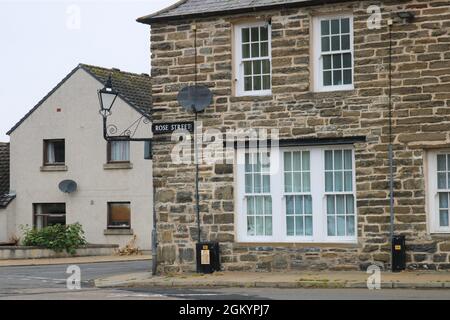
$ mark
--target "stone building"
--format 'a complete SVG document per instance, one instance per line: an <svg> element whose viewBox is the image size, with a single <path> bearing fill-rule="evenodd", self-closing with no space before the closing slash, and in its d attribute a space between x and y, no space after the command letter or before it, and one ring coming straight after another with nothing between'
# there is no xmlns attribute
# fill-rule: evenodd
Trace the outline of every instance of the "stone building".
<svg viewBox="0 0 450 320"><path fill-rule="evenodd" d="M393 141L394 168L394 233L407 236L407 268L441 270L450 269L449 185L450 168L450 2L437 0L357 1L263 0L252 1L184 0L166 9L137 20L151 26L151 42L152 90L155 122L193 121L193 115L184 111L177 102L177 93L183 87L194 83L195 37L197 41L198 83L209 87L214 94L213 103L200 117L204 131L213 128L222 131L241 128L279 130L279 148L268 155L270 167L279 160L280 168L269 174L268 166L253 160L266 155L252 149L238 148L232 150L234 163L200 163L200 202L202 239L220 242L222 266L224 270L270 271L275 270L359 270L375 262L387 268L390 264L390 243L389 140ZM172 141L170 134L155 135L153 170L158 218L160 271L195 271L195 245L197 238L195 203L195 164L177 164L172 161L171 151L177 142ZM389 93L392 93L392 135L389 134Z"/></svg>

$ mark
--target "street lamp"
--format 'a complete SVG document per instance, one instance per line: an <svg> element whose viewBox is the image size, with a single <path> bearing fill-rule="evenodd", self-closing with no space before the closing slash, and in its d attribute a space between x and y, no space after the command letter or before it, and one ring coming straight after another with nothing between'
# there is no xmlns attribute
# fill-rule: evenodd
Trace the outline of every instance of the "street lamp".
<svg viewBox="0 0 450 320"><path fill-rule="evenodd" d="M152 160L152 139L148 138L135 138L133 137L141 123L150 123L149 114L142 113L141 117L132 123L128 128L124 130L122 134L116 135L109 135L108 130L108 117L111 116L113 106L119 95L118 91L114 90L112 83L112 78L110 74L103 88L98 90L98 94L100 106L99 112L103 120L103 137L107 142L118 141L145 142L145 159ZM153 214L152 243L152 274L156 276L157 268L157 231L156 226L157 220L155 202L155 187L153 184ZM115 129L117 128L113 125L111 126ZM112 133L117 133L114 129Z"/></svg>
<svg viewBox="0 0 450 320"><path fill-rule="evenodd" d="M100 103L100 113L104 119L105 118L106 118L112 114L111 110L113 105L117 98L118 94L119 93L112 89L112 81L111 76L110 74L105 84L104 88L98 90L98 95Z"/></svg>

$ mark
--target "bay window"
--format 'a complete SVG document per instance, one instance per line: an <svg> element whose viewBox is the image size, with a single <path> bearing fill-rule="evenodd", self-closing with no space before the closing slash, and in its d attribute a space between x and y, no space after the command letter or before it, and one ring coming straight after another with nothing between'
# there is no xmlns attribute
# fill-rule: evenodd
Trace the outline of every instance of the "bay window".
<svg viewBox="0 0 450 320"><path fill-rule="evenodd" d="M427 196L428 198L429 220L429 228L431 233L450 233L450 220L449 222L450 212L449 200L450 194L450 150L448 151L441 151L429 152L427 157L428 165L428 178L427 176L428 188Z"/></svg>
<svg viewBox="0 0 450 320"><path fill-rule="evenodd" d="M276 243L281 242L356 243L357 237L354 154L351 146L314 146L312 147L294 147L274 149L267 153L262 153L255 149L246 149L242 148L237 150L237 185L238 241L243 242L259 242Z"/></svg>

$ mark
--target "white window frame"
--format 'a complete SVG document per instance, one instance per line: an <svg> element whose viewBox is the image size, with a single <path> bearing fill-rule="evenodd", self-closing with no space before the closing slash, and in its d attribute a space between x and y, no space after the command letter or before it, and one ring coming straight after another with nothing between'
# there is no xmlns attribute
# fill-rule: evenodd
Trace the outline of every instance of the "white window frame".
<svg viewBox="0 0 450 320"><path fill-rule="evenodd" d="M429 221L428 228L430 233L443 234L450 233L450 227L441 227L439 224L439 191L446 192L450 192L450 189L444 190L438 190L437 167L437 156L440 154L450 154L450 149L445 149L447 150L431 151L427 152L427 196L426 196L428 204L427 206L428 210L428 217Z"/></svg>
<svg viewBox="0 0 450 320"><path fill-rule="evenodd" d="M271 180L270 184L272 200L272 236L249 236L247 233L247 224L245 194L245 156L246 152L257 152L257 149L242 148L238 148L236 152L236 193L237 231L236 238L238 242L247 243L340 243L355 244L358 240L358 217L357 210L355 158L353 145L334 145L332 146L314 146L279 148L280 149L270 149L270 164ZM328 236L327 229L326 195L330 193L325 193L325 150L352 150L353 189L355 220L355 236ZM286 205L284 187L284 151L310 151L311 193L313 200L313 236L288 236L286 228ZM314 183L314 181L322 181L322 184L318 183Z"/></svg>
<svg viewBox="0 0 450 320"><path fill-rule="evenodd" d="M312 34L313 50L313 63L312 67L313 71L314 92L321 92L344 91L353 90L355 77L354 70L355 70L354 65L354 22L353 15L349 14L337 14L331 15L317 16L313 17L313 30ZM350 52L352 56L351 62L352 64L352 84L324 86L323 83L323 57L321 51L321 21L333 19L342 19L345 18L350 18L350 50L330 51L333 54L345 53Z"/></svg>
<svg viewBox="0 0 450 320"><path fill-rule="evenodd" d="M272 95L272 48L271 43L272 39L271 34L271 24L266 21L259 21L259 22L240 24L236 24L234 27L234 63L235 85L235 95L239 97L244 96L268 96ZM242 51L242 29L246 28L259 27L263 26L268 26L268 48L269 54L268 58L270 61L270 83L271 81L270 89L266 90L262 90L244 91L244 67Z"/></svg>

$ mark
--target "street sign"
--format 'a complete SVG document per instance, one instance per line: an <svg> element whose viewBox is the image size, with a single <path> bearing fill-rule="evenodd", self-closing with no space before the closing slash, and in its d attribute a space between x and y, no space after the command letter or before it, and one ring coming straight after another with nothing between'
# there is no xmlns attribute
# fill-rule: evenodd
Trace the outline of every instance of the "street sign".
<svg viewBox="0 0 450 320"><path fill-rule="evenodd" d="M154 123L152 126L152 130L153 134L161 134L172 133L177 130L185 130L189 132L194 132L194 122L191 121L189 122L166 123Z"/></svg>

